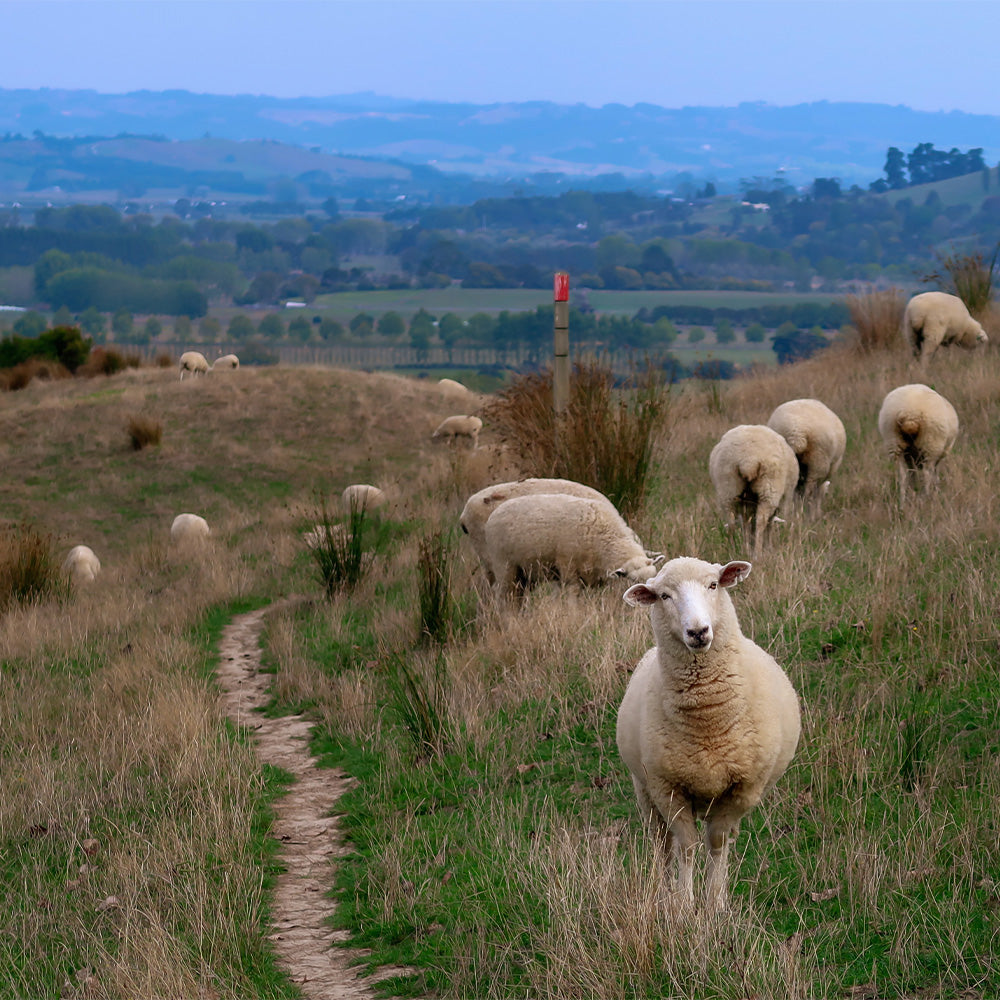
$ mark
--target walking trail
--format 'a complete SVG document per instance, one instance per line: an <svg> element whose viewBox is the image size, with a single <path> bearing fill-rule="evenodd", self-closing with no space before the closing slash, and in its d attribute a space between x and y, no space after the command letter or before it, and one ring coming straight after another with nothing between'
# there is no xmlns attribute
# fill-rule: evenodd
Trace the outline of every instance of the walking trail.
<svg viewBox="0 0 1000 1000"><path fill-rule="evenodd" d="M336 818L329 815L337 799L351 786L351 780L339 770L319 769L308 748L310 723L301 716L266 718L255 710L267 704L271 676L261 672L260 634L267 608L234 617L220 639L220 661L217 673L227 714L238 724L254 730L260 761L285 769L296 777L288 792L275 803L276 818L271 834L282 843L278 859L287 869L278 876L273 903L273 940L278 957L306 998L329 1000L374 1000L373 982L413 970L384 967L371 977L362 977L350 963L365 953L335 946L348 935L331 930L330 919L337 905L324 894L333 882L335 859L345 853L338 834Z"/></svg>

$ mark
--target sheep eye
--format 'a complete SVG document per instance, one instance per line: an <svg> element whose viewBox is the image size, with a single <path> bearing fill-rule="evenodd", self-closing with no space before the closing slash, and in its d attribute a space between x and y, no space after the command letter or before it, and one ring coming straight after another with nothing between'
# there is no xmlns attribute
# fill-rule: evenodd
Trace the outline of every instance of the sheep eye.
<svg viewBox="0 0 1000 1000"><path fill-rule="evenodd" d="M718 585L718 583L717 582L713 582L709 584L708 588L709 590L713 590L717 589Z"/></svg>
<svg viewBox="0 0 1000 1000"><path fill-rule="evenodd" d="M669 600L670 599L670 595L666 592L662 592L660 595L661 599L665 600Z"/></svg>

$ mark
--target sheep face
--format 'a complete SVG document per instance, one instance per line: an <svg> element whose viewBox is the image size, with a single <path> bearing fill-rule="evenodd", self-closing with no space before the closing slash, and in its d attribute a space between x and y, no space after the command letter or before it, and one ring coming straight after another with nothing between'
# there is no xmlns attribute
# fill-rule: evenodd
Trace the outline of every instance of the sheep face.
<svg viewBox="0 0 1000 1000"><path fill-rule="evenodd" d="M956 336L956 343L965 348L972 349L980 345L988 342L988 337L980 323L970 317L970 318L964 329Z"/></svg>
<svg viewBox="0 0 1000 1000"><path fill-rule="evenodd" d="M679 644L692 653L705 653L710 649L715 637L715 627L720 618L719 605L722 590L733 587L748 576L752 564L742 561L732 561L723 566L682 557L668 562L657 575L645 583L632 586L624 593L624 600L632 606L645 605L649 607L654 634L658 645Z"/></svg>

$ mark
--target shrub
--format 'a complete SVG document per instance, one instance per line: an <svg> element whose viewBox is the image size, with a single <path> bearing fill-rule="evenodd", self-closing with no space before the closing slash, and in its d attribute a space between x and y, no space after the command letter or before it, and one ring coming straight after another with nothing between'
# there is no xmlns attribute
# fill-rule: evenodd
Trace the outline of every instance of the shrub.
<svg viewBox="0 0 1000 1000"><path fill-rule="evenodd" d="M900 344L900 330L906 303L905 296L899 288L894 287L886 290L876 290L846 297L846 303L856 335L855 348L858 353L865 354L890 349L896 349Z"/></svg>
<svg viewBox="0 0 1000 1000"><path fill-rule="evenodd" d="M61 582L50 536L44 535L31 525L23 524L15 528L9 528L0 532L0 611L15 603L24 604L39 600L57 591Z"/></svg>
<svg viewBox="0 0 1000 1000"><path fill-rule="evenodd" d="M439 757L446 751L449 732L447 708L448 694L446 660L440 651L431 667L422 671L416 658L411 659L404 653L394 653L388 658L386 677L392 704L399 719L420 751L428 756Z"/></svg>
<svg viewBox="0 0 1000 1000"><path fill-rule="evenodd" d="M353 590L361 581L371 566L375 553L384 540L385 535L377 515L373 515L363 506L352 505L345 524L335 523L329 512L324 499L320 496L317 519L318 537L309 548L316 565L319 578L327 596L331 598L340 592Z"/></svg>
<svg viewBox="0 0 1000 1000"><path fill-rule="evenodd" d="M621 389L616 389L612 370L596 362L577 362L572 369L569 405L557 424L553 408L551 370L519 376L486 408L486 416L502 438L521 458L528 476L569 478L589 485L604 493L628 517L636 512L644 501L654 444L665 424L670 396L669 385L664 383L663 373L648 366L641 374L634 374Z"/></svg>
<svg viewBox="0 0 1000 1000"><path fill-rule="evenodd" d="M157 354L154 364L158 367L163 368L171 368L175 363L173 358L168 352L161 352Z"/></svg>
<svg viewBox="0 0 1000 1000"><path fill-rule="evenodd" d="M92 350L87 360L78 370L78 374L88 377L100 375L110 376L124 370L129 364L128 359L119 351L112 347L97 347Z"/></svg>
<svg viewBox="0 0 1000 1000"><path fill-rule="evenodd" d="M448 542L445 531L438 531L420 539L418 554L418 573L420 616L420 638L437 643L446 642L452 630L455 608L450 591L450 571Z"/></svg>
<svg viewBox="0 0 1000 1000"><path fill-rule="evenodd" d="M162 437L162 423L156 419L143 415L133 415L128 418L127 430L133 449L137 451L151 445L159 445Z"/></svg>
<svg viewBox="0 0 1000 1000"><path fill-rule="evenodd" d="M994 278L1000 246L998 245L988 263L980 252L970 254L938 255L939 269L927 275L921 280L926 283L936 283L944 290L958 295L974 317L983 318L992 300Z"/></svg>

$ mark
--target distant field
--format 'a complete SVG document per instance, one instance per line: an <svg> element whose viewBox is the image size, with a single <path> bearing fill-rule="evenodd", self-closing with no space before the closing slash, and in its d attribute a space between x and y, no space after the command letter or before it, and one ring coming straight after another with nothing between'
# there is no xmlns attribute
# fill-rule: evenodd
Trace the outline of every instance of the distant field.
<svg viewBox="0 0 1000 1000"><path fill-rule="evenodd" d="M436 316L449 312L465 317L480 312L495 314L503 310L515 312L528 311L552 302L549 290L519 289L465 289L452 286L444 289L410 289L370 292L345 292L319 296L310 308L317 314L329 315L343 323L362 311L378 315L387 311L396 311L408 317L422 307ZM828 304L839 297L828 293L771 293L716 291L644 291L592 291L587 294L589 302L597 312L631 315L643 307L650 308L666 304L740 308L778 304L794 305L805 302Z"/></svg>

